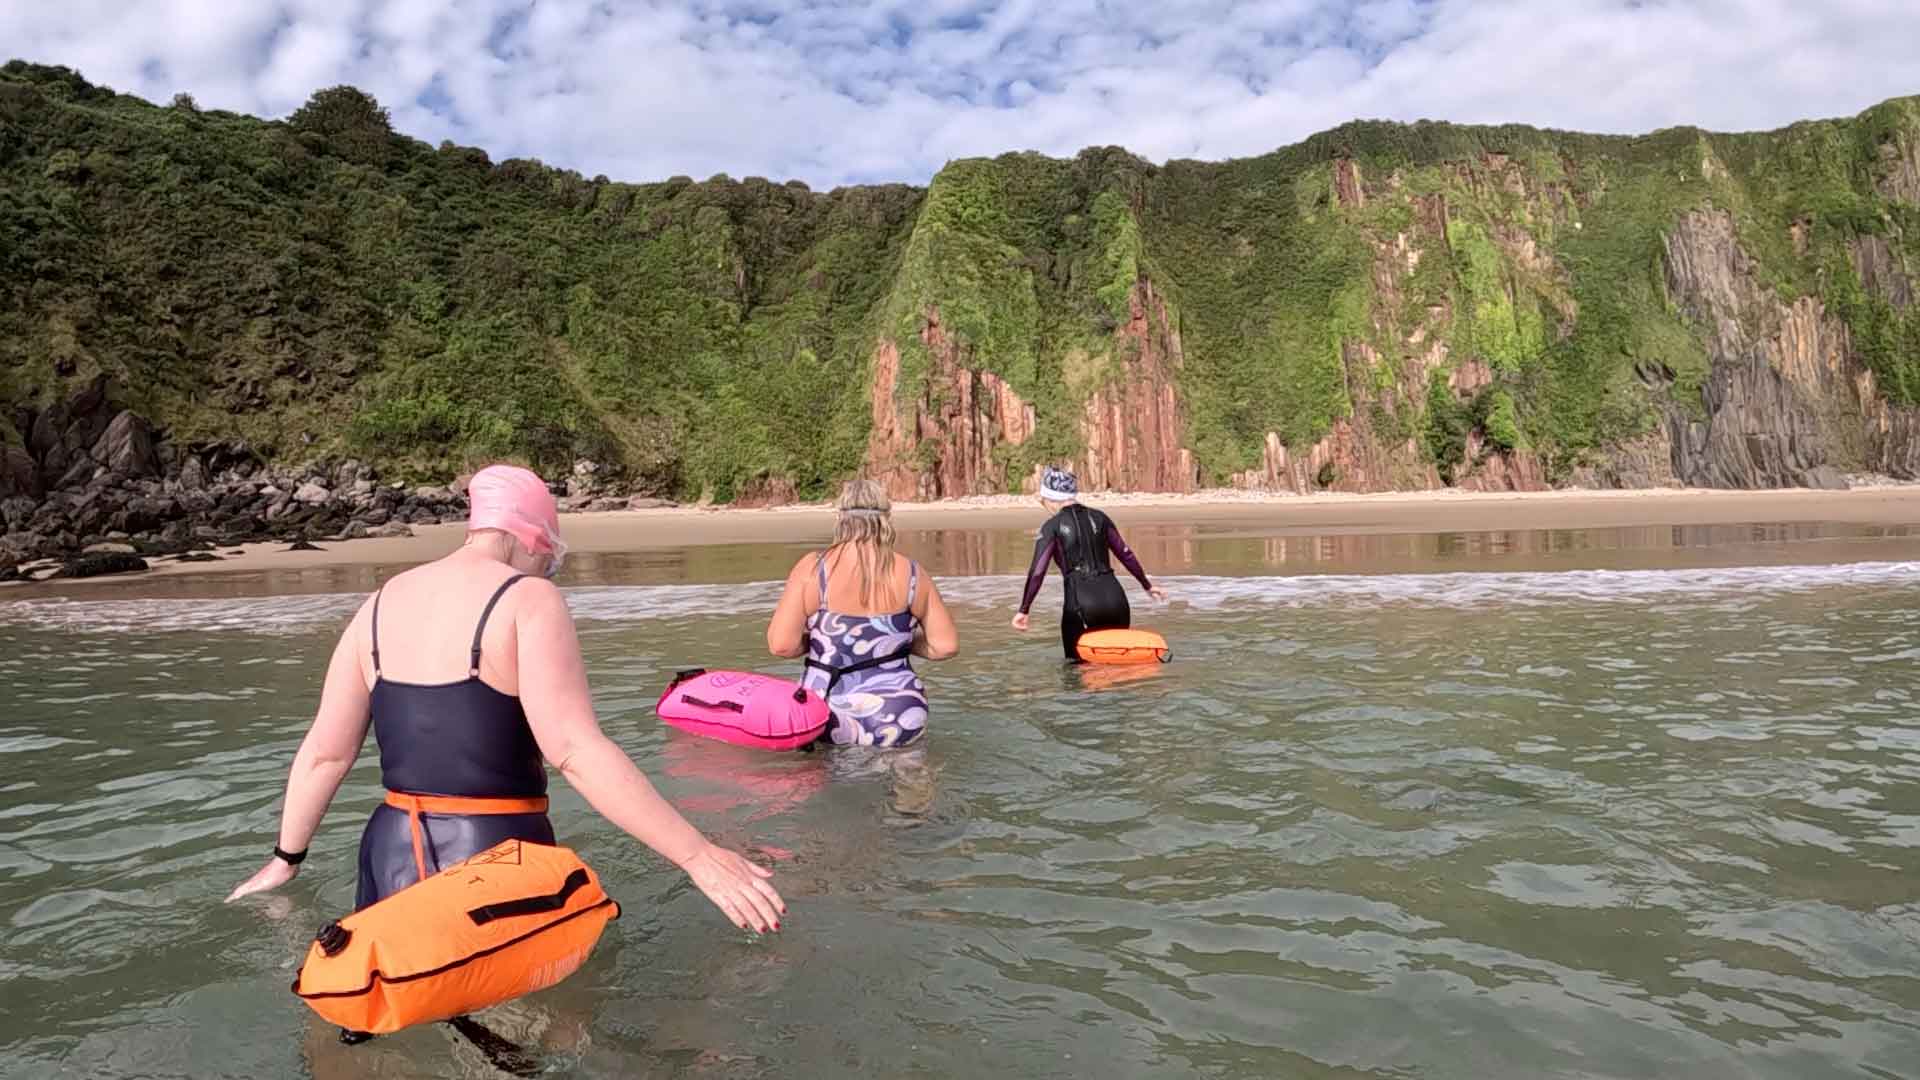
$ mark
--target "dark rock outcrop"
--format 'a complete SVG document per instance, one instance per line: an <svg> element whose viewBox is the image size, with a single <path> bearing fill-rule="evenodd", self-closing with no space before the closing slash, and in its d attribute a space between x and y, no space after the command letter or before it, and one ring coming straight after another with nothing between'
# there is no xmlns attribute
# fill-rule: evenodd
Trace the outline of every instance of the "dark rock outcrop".
<svg viewBox="0 0 1920 1080"><path fill-rule="evenodd" d="M185 446L173 443L139 414L115 405L107 382L97 378L76 393L44 409L20 408L13 415L15 429L26 433L25 445L0 448L0 556L10 560L69 559L104 541L125 541L139 556L178 555L224 543L411 534L407 526L465 519L464 489L456 487L381 485L374 468L356 460L269 467L248 445L235 441Z"/></svg>
<svg viewBox="0 0 1920 1080"><path fill-rule="evenodd" d="M152 429L145 419L130 411L120 411L92 448L92 461L120 476L135 479L160 476L160 463L155 448Z"/></svg>
<svg viewBox="0 0 1920 1080"><path fill-rule="evenodd" d="M1675 472L1687 483L1718 487L1846 487L1843 472L1876 471L1907 479L1920 475L1920 413L1888 403L1853 346L1847 326L1812 296L1789 303L1755 277L1753 260L1741 245L1731 213L1703 210L1683 215L1665 238L1667 286L1674 303L1702 330L1712 370L1703 393L1708 419L1696 422L1669 405L1667 419ZM1867 237L1851 247L1856 270L1874 291L1898 307L1912 302L1912 289L1904 271L1883 242Z"/></svg>
<svg viewBox="0 0 1920 1080"><path fill-rule="evenodd" d="M23 447L0 447L0 499L19 497L40 498L44 492L34 460Z"/></svg>
<svg viewBox="0 0 1920 1080"><path fill-rule="evenodd" d="M1744 364L1716 363L1704 393L1709 418L1704 422L1689 422L1678 412L1669 417L1675 470L1684 483L1694 487L1748 489L1788 486L1843 490L1848 485L1839 471L1827 462L1818 419L1790 382L1758 356Z"/></svg>
<svg viewBox="0 0 1920 1080"><path fill-rule="evenodd" d="M77 579L144 571L149 568L148 563L137 555L116 552L87 555L69 561L51 576L58 579Z"/></svg>

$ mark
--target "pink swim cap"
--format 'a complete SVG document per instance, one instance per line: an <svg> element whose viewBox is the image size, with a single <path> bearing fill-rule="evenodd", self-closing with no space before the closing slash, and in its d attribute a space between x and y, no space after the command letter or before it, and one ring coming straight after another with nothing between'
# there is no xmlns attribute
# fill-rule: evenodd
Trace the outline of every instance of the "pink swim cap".
<svg viewBox="0 0 1920 1080"><path fill-rule="evenodd" d="M564 550L558 535L557 507L545 483L534 473L518 466L492 465L475 474L468 485L470 508L467 526L469 531L480 529L498 529L514 537L531 552L557 554Z"/></svg>

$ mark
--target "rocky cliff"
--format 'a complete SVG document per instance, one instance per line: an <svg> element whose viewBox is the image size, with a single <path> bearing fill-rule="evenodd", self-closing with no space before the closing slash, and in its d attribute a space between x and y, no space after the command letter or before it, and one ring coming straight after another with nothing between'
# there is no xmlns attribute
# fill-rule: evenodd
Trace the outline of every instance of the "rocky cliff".
<svg viewBox="0 0 1920 1080"><path fill-rule="evenodd" d="M1181 491L1219 484L1273 490L1534 489L1557 485L1841 486L1852 472L1920 476L1920 314L1920 100L1894 100L1855 117L1736 136L1680 128L1634 138L1439 124L1353 123L1257 159L1153 165L1110 147L1062 160L1027 154L953 162L929 184L816 191L755 178L624 184L405 138L372 100L346 87L323 91L285 123L147 104L53 67L0 68L0 463L0 498L42 501L113 480L177 485L185 462L240 440L261 469L331 478L348 458L392 482L440 489L480 459L515 458L566 479L578 501L644 496L762 503L828 496L841 478L866 471L904 500L1028 490L1046 463L1070 464L1090 489Z"/></svg>
<svg viewBox="0 0 1920 1080"><path fill-rule="evenodd" d="M1005 468L995 455L999 447L1021 447L1033 433L1036 414L1000 376L973 368L965 344L946 332L936 307L927 309L919 338L932 363L920 394L909 402L900 401L901 354L897 343L884 337L875 348L872 372L872 425L863 466L868 475L884 483L893 499L925 501L996 493L1005 489Z"/></svg>

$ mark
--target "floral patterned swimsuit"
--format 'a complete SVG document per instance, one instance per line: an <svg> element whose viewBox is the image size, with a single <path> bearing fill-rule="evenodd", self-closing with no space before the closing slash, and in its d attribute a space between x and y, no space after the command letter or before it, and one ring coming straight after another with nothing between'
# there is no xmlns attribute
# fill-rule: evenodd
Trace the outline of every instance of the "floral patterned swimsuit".
<svg viewBox="0 0 1920 1080"><path fill-rule="evenodd" d="M923 685L910 663L916 621L911 611L917 587L918 565L909 559L910 574L906 607L898 612L880 615L853 615L831 612L827 607L827 574L823 556L816 563L820 593L820 606L808 619L808 655L801 685L819 692L826 698L832 713L827 735L833 745L905 746L921 736L929 716Z"/></svg>

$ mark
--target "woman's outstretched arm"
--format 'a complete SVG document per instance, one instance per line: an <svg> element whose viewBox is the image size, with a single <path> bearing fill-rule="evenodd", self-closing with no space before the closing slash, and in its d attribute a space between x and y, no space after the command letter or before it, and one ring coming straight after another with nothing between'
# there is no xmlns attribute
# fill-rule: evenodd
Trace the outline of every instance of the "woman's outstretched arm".
<svg viewBox="0 0 1920 1080"><path fill-rule="evenodd" d="M364 603L337 643L328 666L314 722L305 736L290 768L277 843L280 849L296 856L306 850L339 787L357 759L370 720L368 679L360 658L358 642L367 629L368 609ZM298 868L273 855L257 873L230 892L227 900L274 889L296 877Z"/></svg>
<svg viewBox="0 0 1920 1080"><path fill-rule="evenodd" d="M1117 527L1109 518L1104 521L1107 546L1111 552L1149 593L1164 600L1164 591L1153 586L1137 557L1121 535Z"/></svg>
<svg viewBox="0 0 1920 1080"><path fill-rule="evenodd" d="M1036 541L1035 550L1028 572L1019 610L1013 620L1013 627L1024 632L1029 626L1029 612L1044 582L1049 563L1059 558L1059 544L1057 535L1051 527L1043 527Z"/></svg>
<svg viewBox="0 0 1920 1080"><path fill-rule="evenodd" d="M713 844L660 795L627 754L603 734L594 711L576 631L561 592L549 582L531 579L522 586L515 617L520 698L543 756L608 820L684 870L718 908L738 926L763 931L776 929L786 905L768 880L772 874L736 853Z"/></svg>

